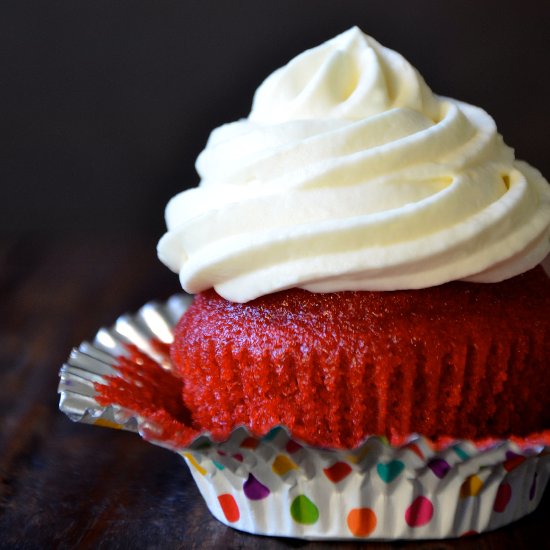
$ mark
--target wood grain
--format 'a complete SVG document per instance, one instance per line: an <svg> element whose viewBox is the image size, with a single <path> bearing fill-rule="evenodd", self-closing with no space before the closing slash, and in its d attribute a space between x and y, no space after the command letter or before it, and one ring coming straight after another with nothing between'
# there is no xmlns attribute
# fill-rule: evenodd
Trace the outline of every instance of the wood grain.
<svg viewBox="0 0 550 550"><path fill-rule="evenodd" d="M166 298L179 290L177 278L157 261L152 241L125 237L117 239L63 239L56 242L45 242L32 238L5 240L0 246L0 548L148 548L179 549L222 548L226 549L349 548L428 550L460 549L493 550L550 548L546 535L550 508L550 495L548 490L537 512L501 530L468 539L430 542L310 543L302 541L250 536L225 527L211 517L197 490L183 461L175 454L148 444L133 434L72 423L58 411L57 396L58 371L73 346L93 337L98 328L109 325L122 313L134 311L149 300Z"/></svg>

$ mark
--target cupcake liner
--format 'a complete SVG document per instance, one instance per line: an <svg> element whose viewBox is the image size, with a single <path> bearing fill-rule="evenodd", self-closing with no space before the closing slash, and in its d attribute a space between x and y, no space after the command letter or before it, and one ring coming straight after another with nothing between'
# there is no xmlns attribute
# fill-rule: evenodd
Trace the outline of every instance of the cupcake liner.
<svg viewBox="0 0 550 550"><path fill-rule="evenodd" d="M134 346L170 371L171 363L162 349L172 342L172 329L190 303L190 297L177 294L165 303L148 303L135 314L121 316L112 328L99 330L93 343L84 342L74 350L60 372L60 408L71 420L138 432L150 442L177 451L187 463L199 489L211 512L222 523L250 533L311 539L418 539L457 537L492 530L518 519L534 510L540 501L550 475L549 433L533 438L492 441L449 441L444 445L437 445L420 435L412 434L402 446L391 446L384 437L371 436L354 450L329 450L310 447L298 441L283 427L276 427L261 438L255 437L244 427L237 428L226 441L218 442L208 433L202 433L185 448L178 448L154 435L160 433L154 422L118 405L102 406L97 401L96 384L109 384L110 377L120 376L117 366L121 357L130 358L129 346ZM140 361L135 361L135 369L140 370Z"/></svg>
<svg viewBox="0 0 550 550"><path fill-rule="evenodd" d="M416 539L456 537L496 529L534 510L539 502L550 471L550 455L526 453L507 441L486 450L479 450L467 442L457 443L437 454L424 437L412 436L408 444L398 448L389 446L383 439L371 437L354 453L343 451L323 451L300 446L280 427L261 439L251 439L246 430L239 430L225 443L183 453L198 486L213 515L227 525L252 533L312 539L346 539L350 538L389 539ZM249 448L251 440L256 449Z"/></svg>

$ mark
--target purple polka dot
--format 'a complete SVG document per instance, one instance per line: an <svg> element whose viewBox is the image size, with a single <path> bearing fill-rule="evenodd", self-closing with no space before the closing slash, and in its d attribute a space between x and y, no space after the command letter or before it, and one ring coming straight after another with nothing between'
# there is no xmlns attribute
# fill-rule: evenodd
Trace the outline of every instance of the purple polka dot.
<svg viewBox="0 0 550 550"><path fill-rule="evenodd" d="M262 484L250 473L248 478L243 485L243 489L244 493L248 499L253 500L260 500L266 498L270 494L270 490L266 486Z"/></svg>
<svg viewBox="0 0 550 550"><path fill-rule="evenodd" d="M440 479L444 478L452 467L443 459L437 458L433 458L428 464L428 466L436 476Z"/></svg>

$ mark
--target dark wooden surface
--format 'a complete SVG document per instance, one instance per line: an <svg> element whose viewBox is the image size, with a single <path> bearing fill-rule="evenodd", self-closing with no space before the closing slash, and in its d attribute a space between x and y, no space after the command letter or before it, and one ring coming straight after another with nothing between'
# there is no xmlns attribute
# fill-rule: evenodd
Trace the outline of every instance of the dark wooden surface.
<svg viewBox="0 0 550 550"><path fill-rule="evenodd" d="M31 237L0 242L0 548L174 548L277 549L302 547L307 548L434 549L549 549L550 493L548 489L539 510L524 519L498 531L462 540L410 543L317 543L250 536L230 529L213 519L202 501L182 460L171 452L152 446L133 434L73 423L58 411L56 394L58 370L73 346L92 337L98 328L110 325L119 314L135 310L151 299L164 299L179 290L177 278L156 260L153 241L144 239L75 237L47 243Z"/></svg>

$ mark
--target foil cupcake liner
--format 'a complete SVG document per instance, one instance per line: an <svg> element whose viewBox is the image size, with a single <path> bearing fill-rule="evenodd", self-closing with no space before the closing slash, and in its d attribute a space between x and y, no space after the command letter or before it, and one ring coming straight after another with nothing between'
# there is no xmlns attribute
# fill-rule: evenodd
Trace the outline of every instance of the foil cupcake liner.
<svg viewBox="0 0 550 550"><path fill-rule="evenodd" d="M242 426L234 431L226 442L215 442L204 432L186 448L172 448L184 458L211 513L224 524L249 533L310 539L437 539L458 537L493 530L520 518L537 508L550 477L550 447L524 440L501 440L482 444L470 441L454 441L437 450L431 441L414 433L403 446L391 446L383 437L371 436L359 448L347 451L312 448L294 439L284 427L277 427L261 438L254 437ZM171 448L166 442L151 437L156 431L154 422L120 406L101 406L96 400L95 384L107 384L109 377L118 376L117 364L120 357L128 357L128 346L133 345L159 363L160 368L171 369L170 362L154 343L170 344L173 339L172 329L192 300L187 296L177 294L164 303L149 302L135 314L121 316L113 327L100 329L92 343L84 342L72 352L60 372L60 408L71 420L138 432L152 443Z"/></svg>

